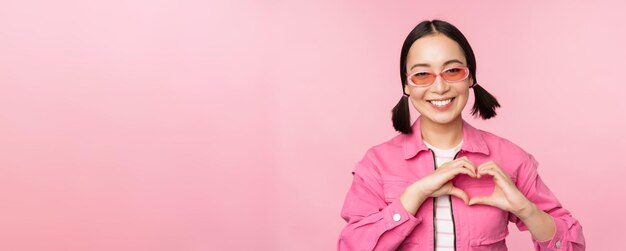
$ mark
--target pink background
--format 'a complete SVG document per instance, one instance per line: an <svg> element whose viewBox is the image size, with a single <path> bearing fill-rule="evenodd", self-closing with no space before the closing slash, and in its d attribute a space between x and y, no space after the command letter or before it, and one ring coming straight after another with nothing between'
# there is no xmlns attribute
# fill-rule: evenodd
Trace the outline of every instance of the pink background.
<svg viewBox="0 0 626 251"><path fill-rule="evenodd" d="M0 5L0 250L335 250L338 234L345 224L338 214L352 177L350 171L368 148L394 136L389 113L401 94L398 73L399 52L405 36L420 20L438 18L452 22L467 36L477 55L479 83L498 98L503 106L495 120L477 121L465 111L464 116L472 125L508 138L536 156L542 177L561 201L582 223L589 250L626 250L623 238L624 185L625 104L624 65L626 38L622 24L626 22L621 2L543 1L504 4L498 1L417 2L345 1L244 1L22 1L4 0ZM512 226L508 243L511 250L530 250L530 235Z"/></svg>

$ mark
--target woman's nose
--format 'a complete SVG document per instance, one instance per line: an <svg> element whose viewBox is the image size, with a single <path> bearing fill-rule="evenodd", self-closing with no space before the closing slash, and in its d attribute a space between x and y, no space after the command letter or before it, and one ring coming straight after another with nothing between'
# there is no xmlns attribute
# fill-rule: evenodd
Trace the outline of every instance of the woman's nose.
<svg viewBox="0 0 626 251"><path fill-rule="evenodd" d="M439 93L445 93L449 88L449 84L439 75L437 75L435 80L432 86L431 86L434 92Z"/></svg>

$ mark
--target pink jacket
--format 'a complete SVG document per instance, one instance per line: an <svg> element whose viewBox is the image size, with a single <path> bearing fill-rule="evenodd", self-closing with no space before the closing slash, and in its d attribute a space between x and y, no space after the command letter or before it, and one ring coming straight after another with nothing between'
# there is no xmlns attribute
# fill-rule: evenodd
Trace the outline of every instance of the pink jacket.
<svg viewBox="0 0 626 251"><path fill-rule="evenodd" d="M341 215L347 223L338 240L338 250L434 250L433 198L425 200L415 215L409 214L400 203L399 196L409 184L435 171L434 154L422 141L418 120L412 125L414 133L410 135L401 134L388 141L369 149L362 160L358 162L353 172L353 182L346 196ZM463 145L455 158L466 156L477 166L489 160L495 161L511 178L523 194L540 208L553 217L557 230L552 239L541 242L533 240L536 250L585 250L585 243L581 225L561 204L541 179L537 172L538 163L533 156L508 140L475 128L463 121ZM505 238L508 234L508 221L515 223L520 231L528 230L522 221L508 212L486 205L466 205L457 197L451 196L456 250L507 250ZM458 175L453 180L454 185L464 190L470 197L491 194L495 183L489 175L476 180L465 175Z"/></svg>

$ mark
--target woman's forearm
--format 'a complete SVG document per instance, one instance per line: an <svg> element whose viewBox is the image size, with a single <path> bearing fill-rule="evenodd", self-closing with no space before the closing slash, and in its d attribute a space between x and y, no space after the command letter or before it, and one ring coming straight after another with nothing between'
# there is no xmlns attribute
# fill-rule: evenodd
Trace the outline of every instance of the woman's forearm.
<svg viewBox="0 0 626 251"><path fill-rule="evenodd" d="M414 183L405 189L405 190L400 197L401 204L411 215L415 215L418 210L422 204L428 197L424 195L421 189Z"/></svg>
<svg viewBox="0 0 626 251"><path fill-rule="evenodd" d="M552 239L556 231L556 226L552 217L537 207L534 203L530 202L528 206L521 210L516 215L528 228L531 233L533 239L540 242Z"/></svg>

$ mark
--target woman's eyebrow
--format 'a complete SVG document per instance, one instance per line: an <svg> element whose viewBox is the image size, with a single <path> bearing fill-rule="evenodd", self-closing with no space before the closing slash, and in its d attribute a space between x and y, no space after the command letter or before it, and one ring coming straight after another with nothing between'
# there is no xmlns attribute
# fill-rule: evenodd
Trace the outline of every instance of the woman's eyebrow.
<svg viewBox="0 0 626 251"><path fill-rule="evenodd" d="M462 64L464 63L459 60L455 59L452 59L447 61L443 64L444 66L451 63L457 63ZM414 69L412 68L423 66L427 67L431 66L429 64L425 64L421 63L422 64L416 64L411 67L410 70Z"/></svg>

